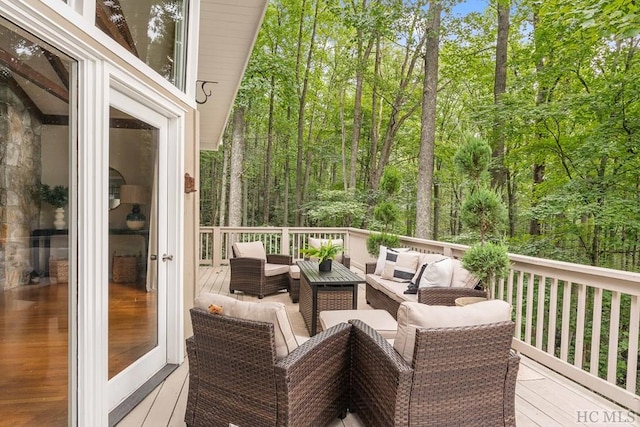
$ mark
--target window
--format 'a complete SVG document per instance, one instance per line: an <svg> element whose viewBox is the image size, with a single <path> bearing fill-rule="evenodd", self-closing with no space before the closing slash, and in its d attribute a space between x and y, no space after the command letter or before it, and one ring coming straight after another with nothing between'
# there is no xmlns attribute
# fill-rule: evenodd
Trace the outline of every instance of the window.
<svg viewBox="0 0 640 427"><path fill-rule="evenodd" d="M113 39L147 64L164 78L183 91L185 84L185 52L187 0L96 0L96 25Z"/></svg>

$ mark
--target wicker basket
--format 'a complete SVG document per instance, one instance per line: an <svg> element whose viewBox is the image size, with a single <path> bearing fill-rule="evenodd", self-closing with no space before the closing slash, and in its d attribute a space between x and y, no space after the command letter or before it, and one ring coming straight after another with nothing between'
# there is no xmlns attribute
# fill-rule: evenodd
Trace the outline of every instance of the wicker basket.
<svg viewBox="0 0 640 427"><path fill-rule="evenodd" d="M126 256L113 256L112 277L114 283L132 283L136 282L137 276L137 257L133 255Z"/></svg>
<svg viewBox="0 0 640 427"><path fill-rule="evenodd" d="M51 283L68 283L68 259L49 259L49 277Z"/></svg>

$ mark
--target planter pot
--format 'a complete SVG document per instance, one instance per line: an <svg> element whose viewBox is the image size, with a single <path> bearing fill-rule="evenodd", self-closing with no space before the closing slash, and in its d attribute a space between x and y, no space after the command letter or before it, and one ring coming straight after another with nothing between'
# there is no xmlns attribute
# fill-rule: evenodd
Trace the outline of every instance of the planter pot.
<svg viewBox="0 0 640 427"><path fill-rule="evenodd" d="M327 259L319 263L319 271L331 271L332 261L331 259Z"/></svg>
<svg viewBox="0 0 640 427"><path fill-rule="evenodd" d="M56 230L60 230L64 229L66 224L64 220L64 212L65 214L64 208L59 208L55 209L55 219L53 223Z"/></svg>

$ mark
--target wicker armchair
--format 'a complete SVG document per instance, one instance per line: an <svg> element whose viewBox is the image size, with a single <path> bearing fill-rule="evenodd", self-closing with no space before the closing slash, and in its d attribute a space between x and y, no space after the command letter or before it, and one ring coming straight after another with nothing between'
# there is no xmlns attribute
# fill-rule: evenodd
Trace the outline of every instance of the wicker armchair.
<svg viewBox="0 0 640 427"><path fill-rule="evenodd" d="M205 310L194 307L191 311L194 334L187 342L190 373L189 380L189 390L185 420L188 426L227 427L231 424L242 426L317 426L327 425L346 414L349 397L350 340L351 325L345 324L338 325L315 336L281 359L277 359L274 341L274 327L272 323L244 320L227 316L211 314Z"/></svg>
<svg viewBox="0 0 640 427"><path fill-rule="evenodd" d="M358 320L352 320L352 353L350 410L356 412L365 425L380 426L515 426L515 389L519 358L510 348L514 326L513 322L502 322L484 325L450 328L419 329L416 334L416 342L412 364L407 363L384 338L366 324Z"/></svg>
<svg viewBox="0 0 640 427"><path fill-rule="evenodd" d="M243 256L239 248L249 245L262 245L262 242L252 242L248 243L235 243L232 247L234 257L229 260L231 272L229 289L231 294L237 291L241 291L247 294L257 295L260 300L266 295L272 294L284 289L289 289L289 267L292 263L292 256L288 255L273 254L265 255L263 245L256 257Z"/></svg>

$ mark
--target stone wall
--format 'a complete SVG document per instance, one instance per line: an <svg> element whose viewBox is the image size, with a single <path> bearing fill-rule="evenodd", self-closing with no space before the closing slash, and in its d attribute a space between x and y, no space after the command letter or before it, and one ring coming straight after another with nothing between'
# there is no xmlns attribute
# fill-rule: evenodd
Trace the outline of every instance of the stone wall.
<svg viewBox="0 0 640 427"><path fill-rule="evenodd" d="M27 284L29 280L27 275L32 269L30 235L32 229L38 228L39 206L41 202L33 190L40 181L41 169L41 123L27 111L21 101L0 81L0 290L7 289Z"/></svg>

